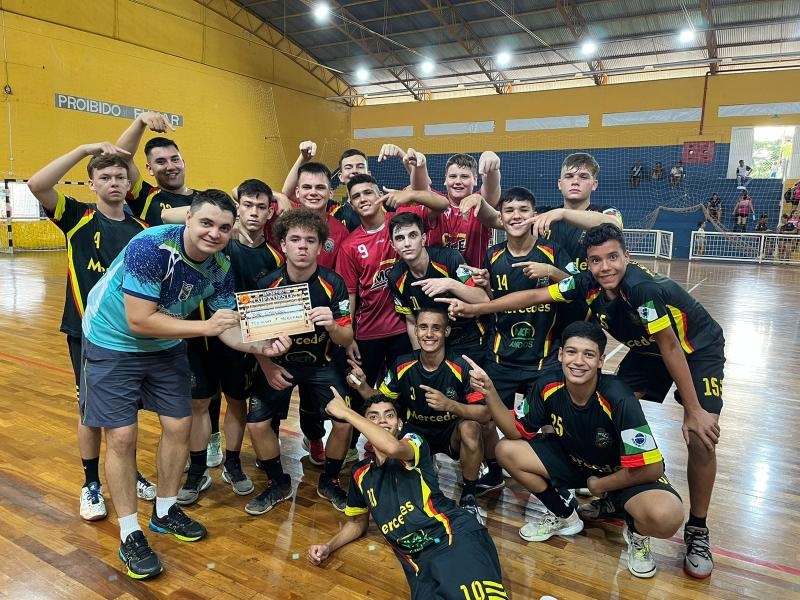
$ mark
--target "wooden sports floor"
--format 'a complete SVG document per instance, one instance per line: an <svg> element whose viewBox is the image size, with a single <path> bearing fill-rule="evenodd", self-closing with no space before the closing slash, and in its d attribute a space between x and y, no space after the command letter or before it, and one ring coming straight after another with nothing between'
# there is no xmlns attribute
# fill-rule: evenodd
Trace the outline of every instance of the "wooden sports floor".
<svg viewBox="0 0 800 600"><path fill-rule="evenodd" d="M113 511L107 520L88 524L79 518L77 501L83 477L75 440L76 401L64 336L58 332L64 296L66 256L58 252L0 255L0 596L17 599L40 598L313 599L407 598L407 585L398 563L373 526L366 537L339 551L323 568L311 566L304 557L308 544L326 540L345 518L314 493L318 469L307 463L295 414L284 425L281 440L284 464L297 486L296 498L257 518L243 511L247 499L235 495L213 468L214 484L188 512L208 526L209 538L193 545L150 532L148 537L165 564L165 574L150 582L135 582L124 575L117 554L118 530ZM758 265L644 261L689 288L723 326L727 340L727 361L718 477L709 517L716 568L709 580L695 581L683 574L681 540L653 541L659 573L651 580L636 579L627 571L619 522L590 526L573 538L556 537L544 543L525 543L517 534L527 512L536 512L538 504L514 484L481 502L489 511L489 528L498 548L507 587L516 599L538 598L546 593L559 599L727 598L800 599L800 460L800 405L796 384L800 361L800 269ZM680 434L681 411L672 399L664 405L645 404L645 411L666 459L669 477L688 503L685 473L686 450ZM152 415L142 413L138 452L140 469L155 480L154 455L160 429ZM456 471L450 462L440 462L443 489L457 497ZM246 439L242 463L261 489L264 475L254 470L252 449ZM140 501L140 522L145 528L152 505ZM614 367L624 354L611 345L608 366Z"/></svg>

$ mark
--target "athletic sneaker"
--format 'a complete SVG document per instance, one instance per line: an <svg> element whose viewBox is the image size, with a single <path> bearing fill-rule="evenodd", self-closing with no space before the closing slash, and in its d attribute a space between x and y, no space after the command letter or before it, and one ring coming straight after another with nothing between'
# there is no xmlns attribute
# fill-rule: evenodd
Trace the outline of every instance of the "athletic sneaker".
<svg viewBox="0 0 800 600"><path fill-rule="evenodd" d="M623 537L628 545L628 570L635 576L641 578L652 578L656 572L656 565L652 553L650 537L641 535L631 531L626 523L623 527Z"/></svg>
<svg viewBox="0 0 800 600"><path fill-rule="evenodd" d="M245 505L245 512L252 515L261 515L269 511L282 501L291 499L292 495L292 487L290 475L284 473L280 481L270 481L266 489L250 501Z"/></svg>
<svg viewBox="0 0 800 600"><path fill-rule="evenodd" d="M324 445L322 439L314 440L310 440L304 436L302 442L302 448L308 452L309 458L309 462L317 466L321 466L325 464L326 457Z"/></svg>
<svg viewBox="0 0 800 600"><path fill-rule="evenodd" d="M689 575L695 578L702 579L707 578L711 573L714 567L710 543L708 528L696 527L686 525L684 531L684 539L686 546L686 554L684 562L684 571Z"/></svg>
<svg viewBox="0 0 800 600"><path fill-rule="evenodd" d="M588 489L590 488L583 487L581 488L575 488L574 492L576 496L585 497L592 497L595 495Z"/></svg>
<svg viewBox="0 0 800 600"><path fill-rule="evenodd" d="M141 473L137 471L137 498L148 501L153 501L157 495L157 486L145 478Z"/></svg>
<svg viewBox="0 0 800 600"><path fill-rule="evenodd" d="M94 521L102 519L107 516L107 512L103 495L98 482L92 482L87 486L82 487L80 501L80 514L83 519L87 521Z"/></svg>
<svg viewBox="0 0 800 600"><path fill-rule="evenodd" d="M177 503L181 505L190 505L195 503L199 498L200 493L210 487L212 482L209 471L207 468L202 475L198 476L190 473L187 478L186 482L178 492L177 499Z"/></svg>
<svg viewBox="0 0 800 600"><path fill-rule="evenodd" d="M166 516L158 518L155 505L153 509L149 525L150 529L155 532L173 535L181 541L194 542L201 539L207 535L207 530L203 525L187 516L178 504L172 504Z"/></svg>
<svg viewBox="0 0 800 600"><path fill-rule="evenodd" d="M344 459L343 465L348 463L357 462L359 459L359 453L357 448L349 448Z"/></svg>
<svg viewBox="0 0 800 600"><path fill-rule="evenodd" d="M486 525L487 512L478 505L475 496L471 494L468 494L461 497L459 504L460 507L472 514L481 525Z"/></svg>
<svg viewBox="0 0 800 600"><path fill-rule="evenodd" d="M547 513L541 521L533 521L528 523L519 530L519 534L525 541L538 542L544 541L555 535L571 535L576 534L583 530L583 522L574 510L569 517L565 518L558 517L551 513Z"/></svg>
<svg viewBox="0 0 800 600"><path fill-rule="evenodd" d="M317 493L319 497L329 500L336 509L343 512L345 509L347 498L347 493L342 489L338 479L325 480L323 473L318 482Z"/></svg>
<svg viewBox="0 0 800 600"><path fill-rule="evenodd" d="M618 510L610 499L605 498L603 499L597 499L585 504L579 505L576 510L582 519L589 520L620 519L624 518L624 513Z"/></svg>
<svg viewBox="0 0 800 600"><path fill-rule="evenodd" d="M121 543L118 553L121 560L126 564L128 576L134 579L141 580L152 578L160 574L164 570L160 560L150 547L146 538L141 530L136 530L127 536L126 540Z"/></svg>
<svg viewBox="0 0 800 600"><path fill-rule="evenodd" d="M221 432L211 433L207 447L207 467L217 467L223 462L222 439Z"/></svg>
<svg viewBox="0 0 800 600"><path fill-rule="evenodd" d="M494 477L488 470L485 474L478 478L476 485L477 491L477 496L481 496L491 491L503 488L505 485L505 480L500 472Z"/></svg>
<svg viewBox="0 0 800 600"><path fill-rule="evenodd" d="M242 471L241 464L237 461L225 462L222 473L222 479L226 482L230 484L234 492L239 495L247 495L253 492L254 486L252 480Z"/></svg>

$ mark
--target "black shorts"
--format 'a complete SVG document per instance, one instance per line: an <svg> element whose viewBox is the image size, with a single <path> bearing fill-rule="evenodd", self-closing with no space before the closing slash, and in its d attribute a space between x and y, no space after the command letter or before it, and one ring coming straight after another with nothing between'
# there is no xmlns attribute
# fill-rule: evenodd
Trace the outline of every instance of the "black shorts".
<svg viewBox="0 0 800 600"><path fill-rule="evenodd" d="M81 370L82 338L67 334L67 342L70 359L75 377L76 389L79 389L80 384Z"/></svg>
<svg viewBox="0 0 800 600"><path fill-rule="evenodd" d="M215 338L198 337L186 340L187 353L191 375L191 399L207 399L219 393L222 367L220 357L214 344Z"/></svg>
<svg viewBox="0 0 800 600"><path fill-rule="evenodd" d="M485 527L468 533L454 533L452 545L439 544L420 553L413 561L418 566L418 571L401 558L401 562L409 584L412 600L427 600L436 599L451 600L508 598L503 585L501 570L496 548Z"/></svg>
<svg viewBox="0 0 800 600"><path fill-rule="evenodd" d="M292 366L280 365L291 374L292 387L282 390L274 390L269 385L260 369L255 378L247 418L248 422L261 422L275 419L282 420L287 418L293 389L296 385L305 384L309 394L308 403L302 410L318 415L322 419L332 419L325 411L325 407L333 397L331 387L335 388L345 401L349 403L348 390L341 373L332 363L324 366Z"/></svg>
<svg viewBox="0 0 800 600"><path fill-rule="evenodd" d="M528 442L528 443L545 467L550 477L550 481L553 487L560 489L575 489L585 487L588 478L593 475L600 477L606 475L586 468L576 463L567 453L553 435L548 436L538 435ZM615 507L623 508L630 499L642 492L657 489L671 492L680 499L680 495L671 485L667 478L665 474L657 482L646 483L608 492L607 497L613 502Z"/></svg>
<svg viewBox="0 0 800 600"><path fill-rule="evenodd" d="M460 455L460 448L453 448L452 444L453 436L461 419L457 419L441 429L432 429L416 427L412 424L405 423L399 437L401 437L408 433L414 433L422 437L427 443L430 449L430 454L433 456L440 453L445 454L454 460L458 460Z"/></svg>
<svg viewBox="0 0 800 600"><path fill-rule="evenodd" d="M500 398L508 409L513 409L515 404L515 394L519 393L526 396L535 382L543 375L553 373L553 369L560 368L556 366L547 367L541 370L528 370L495 362L493 353L487 352L483 367L493 384Z"/></svg>
<svg viewBox="0 0 800 600"><path fill-rule="evenodd" d="M397 357L413 352L408 333L404 332L383 338L371 340L357 340L362 363L361 367L366 376L366 383L371 386L382 380L386 370L392 366Z"/></svg>
<svg viewBox="0 0 800 600"><path fill-rule="evenodd" d="M662 403L674 382L660 356L646 355L630 351L623 359L618 368L617 375L637 393L643 393L642 399ZM720 415L723 406L722 393L725 359L721 347L719 353L694 353L686 356L694 387L701 407L710 413ZM680 394L676 391L675 400L681 403Z"/></svg>

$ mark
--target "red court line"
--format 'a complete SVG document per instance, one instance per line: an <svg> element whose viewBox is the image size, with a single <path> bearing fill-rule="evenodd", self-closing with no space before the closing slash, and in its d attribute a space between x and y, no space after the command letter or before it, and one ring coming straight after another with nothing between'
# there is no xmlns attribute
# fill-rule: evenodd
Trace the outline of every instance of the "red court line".
<svg viewBox="0 0 800 600"><path fill-rule="evenodd" d="M787 565L764 560L721 548L713 546L712 551L717 554L747 563L753 564L764 567L768 569L795 575L800 577L800 568L791 567ZM0 357L35 366L69 376L71 378L75 376L72 371L37 361L1 352ZM303 433L281 427L280 432L296 437L301 437ZM674 537L669 540L679 544L683 544L683 540L677 537ZM606 520L621 527L623 521L613 520ZM521 498L522 494L509 489L516 496Z"/></svg>
<svg viewBox="0 0 800 600"><path fill-rule="evenodd" d="M72 370L69 370L26 358L1 352L0 353L0 357L23 363L28 364L69 376L70 378L74 378L74 374Z"/></svg>

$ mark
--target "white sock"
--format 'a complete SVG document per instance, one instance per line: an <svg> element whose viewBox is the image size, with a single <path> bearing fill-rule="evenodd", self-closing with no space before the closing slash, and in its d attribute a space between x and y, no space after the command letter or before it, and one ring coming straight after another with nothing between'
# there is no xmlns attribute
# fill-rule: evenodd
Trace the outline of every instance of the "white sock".
<svg viewBox="0 0 800 600"><path fill-rule="evenodd" d="M124 542L130 534L136 531L141 531L141 528L138 522L138 513L134 513L117 519L120 527L120 539Z"/></svg>
<svg viewBox="0 0 800 600"><path fill-rule="evenodd" d="M172 497L165 497L167 498L157 497L156 500L156 513L158 518L162 518L167 515L171 507L175 504L177 500L177 496Z"/></svg>

